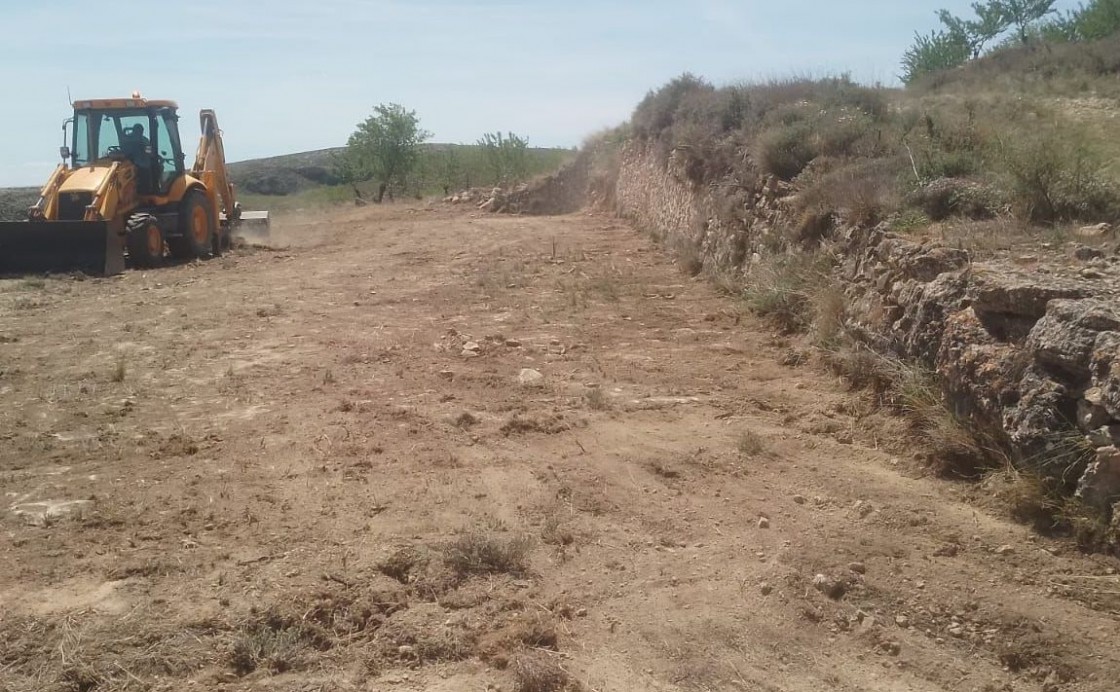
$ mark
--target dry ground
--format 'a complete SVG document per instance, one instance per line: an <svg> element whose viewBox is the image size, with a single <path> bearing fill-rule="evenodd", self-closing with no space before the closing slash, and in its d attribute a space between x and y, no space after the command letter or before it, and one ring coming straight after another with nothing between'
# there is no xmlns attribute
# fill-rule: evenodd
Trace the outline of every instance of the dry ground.
<svg viewBox="0 0 1120 692"><path fill-rule="evenodd" d="M337 211L332 219L287 223L285 249L243 251L217 260L106 279L38 278L0 280L0 690L559 690L1115 690L1120 684L1120 583L1116 563L1031 534L978 502L974 488L925 477L892 421L858 417L861 397L795 356L792 347L701 281L686 279L647 238L608 217L473 217L449 210L392 208Z"/></svg>

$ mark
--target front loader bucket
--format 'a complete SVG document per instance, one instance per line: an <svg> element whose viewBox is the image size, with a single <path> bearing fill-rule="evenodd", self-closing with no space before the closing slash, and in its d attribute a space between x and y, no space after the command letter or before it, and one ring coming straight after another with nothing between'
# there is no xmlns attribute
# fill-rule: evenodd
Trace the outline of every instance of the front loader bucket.
<svg viewBox="0 0 1120 692"><path fill-rule="evenodd" d="M238 222L232 230L233 237L250 244L266 244L270 239L270 224L269 211L242 211Z"/></svg>
<svg viewBox="0 0 1120 692"><path fill-rule="evenodd" d="M114 275L123 272L125 264L124 255L124 233L110 222L68 221L24 221L20 222L0 222L0 275L78 271L93 275Z"/></svg>

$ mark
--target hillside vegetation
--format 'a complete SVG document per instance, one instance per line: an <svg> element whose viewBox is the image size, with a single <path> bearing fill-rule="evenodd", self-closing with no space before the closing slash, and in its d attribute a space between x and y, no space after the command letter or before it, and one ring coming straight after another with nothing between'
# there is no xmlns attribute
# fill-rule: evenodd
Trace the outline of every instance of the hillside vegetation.
<svg viewBox="0 0 1120 692"><path fill-rule="evenodd" d="M998 218L1039 225L1117 221L1120 212L1116 159L1119 130L1112 99L1120 90L1114 77L1120 69L1120 35L1090 43L1036 44L1001 51L951 71L937 74L906 90L865 87L845 77L717 87L687 73L648 95L637 108L630 123L605 139L631 139L654 146L666 161L673 160L695 184L715 187L727 200L726 211L731 217L749 212L753 197L772 176L795 193L802 220L786 240L796 242L819 236L836 224L872 225L889 218L898 226L916 230L951 217Z"/></svg>

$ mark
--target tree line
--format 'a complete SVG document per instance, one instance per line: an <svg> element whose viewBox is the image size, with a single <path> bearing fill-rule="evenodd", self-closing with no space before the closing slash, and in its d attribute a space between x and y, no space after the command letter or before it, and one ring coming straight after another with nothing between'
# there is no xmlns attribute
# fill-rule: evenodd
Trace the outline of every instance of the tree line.
<svg viewBox="0 0 1120 692"><path fill-rule="evenodd" d="M1120 30L1120 0L1092 0L1064 13L1055 10L1056 0L985 0L971 4L972 16L959 17L944 9L937 12L941 27L926 34L916 33L914 42L903 56L901 79L908 85L928 74L956 67L1000 48L1037 41L1087 41L1106 37Z"/></svg>
<svg viewBox="0 0 1120 692"><path fill-rule="evenodd" d="M511 185L523 181L536 172L527 139L512 132L485 132L473 146L451 145L424 148L424 144L431 139L432 133L424 129L416 112L398 104L390 103L376 106L371 115L360 123L335 161L336 173L341 180L351 184L373 182L377 185L376 199L380 203L386 195L418 193L425 187L438 186L446 195L459 188L480 185Z"/></svg>

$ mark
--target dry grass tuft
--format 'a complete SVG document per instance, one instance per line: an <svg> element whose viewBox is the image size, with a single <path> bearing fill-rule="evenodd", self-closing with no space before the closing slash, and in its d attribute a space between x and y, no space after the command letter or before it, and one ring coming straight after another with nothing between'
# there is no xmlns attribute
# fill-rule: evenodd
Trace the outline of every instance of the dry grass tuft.
<svg viewBox="0 0 1120 692"><path fill-rule="evenodd" d="M528 572L529 566L528 561L534 542L531 537L524 535L503 535L503 528L490 523L486 525L473 528L463 532L442 547L443 558L446 564L457 574L461 576L480 574L501 574L522 575Z"/></svg>
<svg viewBox="0 0 1120 692"><path fill-rule="evenodd" d="M675 240L672 249L677 265L683 273L691 277L697 276L705 269L698 244L690 239L683 236L674 236Z"/></svg>
<svg viewBox="0 0 1120 692"><path fill-rule="evenodd" d="M747 279L742 295L748 307L755 313L768 319L783 332L790 333L804 332L812 323L815 317L814 305L823 293L834 289L828 270L831 260L822 253L797 252L778 255L754 269Z"/></svg>
<svg viewBox="0 0 1120 692"><path fill-rule="evenodd" d="M516 656L513 660L511 666L514 677L516 692L560 692L564 690L575 690L580 688L563 667L551 656L544 654L529 653Z"/></svg>
<svg viewBox="0 0 1120 692"><path fill-rule="evenodd" d="M736 447L740 454L745 457L755 457L764 454L768 449L768 445L764 437L758 433L751 430L745 430L738 438Z"/></svg>
<svg viewBox="0 0 1120 692"><path fill-rule="evenodd" d="M123 383L127 374L127 363L124 356L120 355L116 360L110 379L115 383Z"/></svg>
<svg viewBox="0 0 1120 692"><path fill-rule="evenodd" d="M611 403L609 397L603 392L601 388L592 388L583 395L584 402L589 409L597 411L605 411L611 409Z"/></svg>
<svg viewBox="0 0 1120 692"><path fill-rule="evenodd" d="M830 368L850 383L854 388L867 389L874 393L878 406L905 416L910 423L916 441L929 451L935 468L940 474L961 477L974 478L996 463L1004 463L1006 459L999 450L999 446L980 431L974 429L950 409L934 374L922 367L899 358L879 353L859 344L828 352L825 359Z"/></svg>

